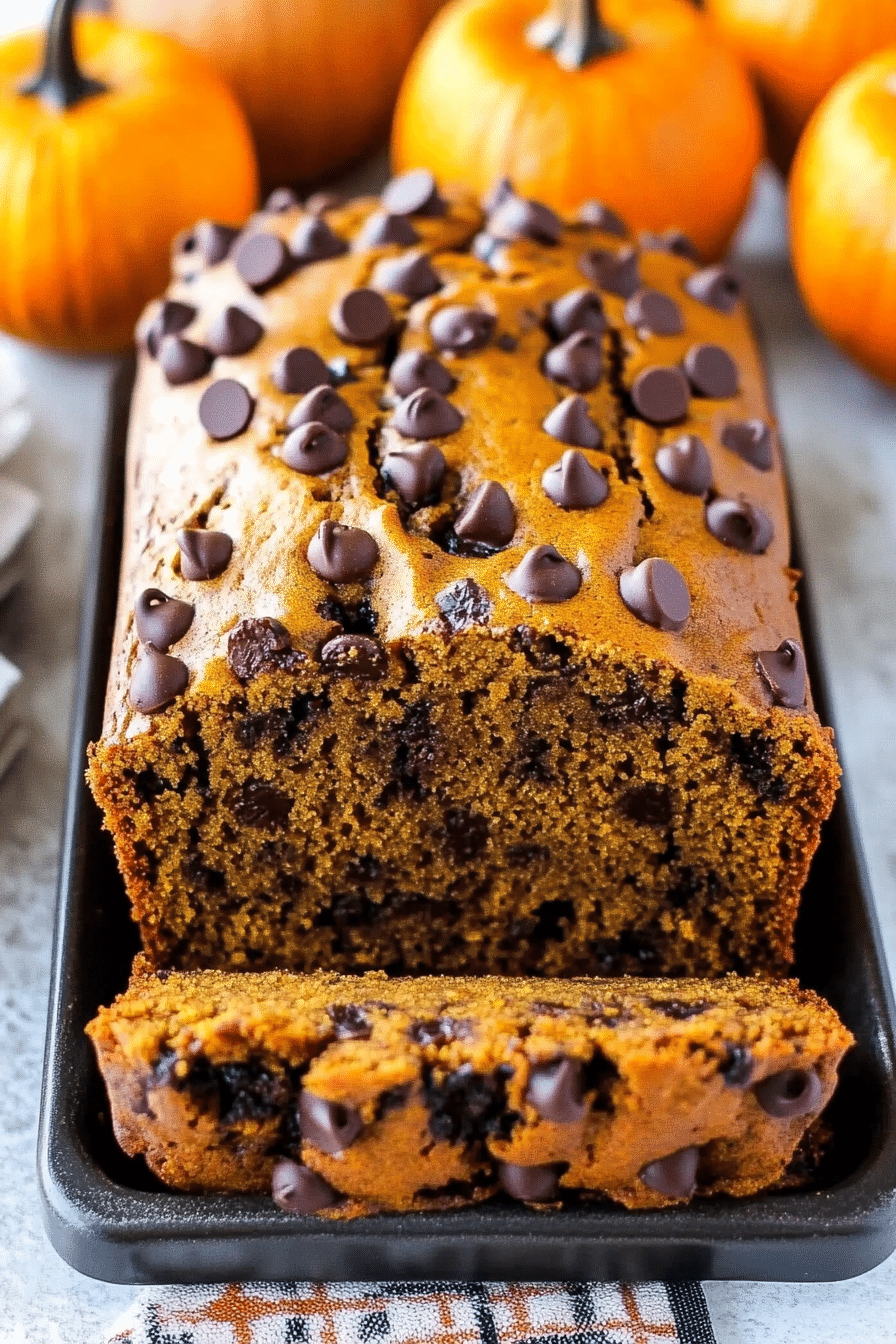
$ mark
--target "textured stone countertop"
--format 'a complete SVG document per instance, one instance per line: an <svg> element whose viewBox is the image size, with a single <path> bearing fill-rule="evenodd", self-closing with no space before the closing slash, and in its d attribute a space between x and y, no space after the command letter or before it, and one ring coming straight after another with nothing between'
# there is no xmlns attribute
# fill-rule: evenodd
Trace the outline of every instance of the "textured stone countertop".
<svg viewBox="0 0 896 1344"><path fill-rule="evenodd" d="M36 427L7 472L37 489L43 500L26 587L0 608L0 649L24 668L31 744L0 789L0 1030L3 1044L0 1095L0 1343L87 1344L131 1301L135 1290L91 1282L65 1267L44 1239L37 1202L34 1156L58 849L81 586L110 366L104 362L56 358L21 349L21 365L30 389ZM809 325L796 297L784 252L782 195L774 182L766 179L741 240L740 260L764 343L790 467L807 533L805 564L813 576L844 764L851 780L891 965L896 965L896 512L896 399L842 361ZM708 1283L706 1290L719 1344L838 1344L855 1337L877 1344L896 1340L896 1257L862 1279L830 1285Z"/></svg>

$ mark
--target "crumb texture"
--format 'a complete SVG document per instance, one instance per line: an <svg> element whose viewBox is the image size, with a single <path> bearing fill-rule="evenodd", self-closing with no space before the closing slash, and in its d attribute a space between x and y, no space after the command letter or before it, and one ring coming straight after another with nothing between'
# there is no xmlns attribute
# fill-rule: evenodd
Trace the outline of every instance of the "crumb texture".
<svg viewBox="0 0 896 1344"><path fill-rule="evenodd" d="M790 963L798 897L838 780L834 750L805 690L779 449L744 308L725 276L651 240L634 247L598 213L554 223L519 210L515 236L497 237L467 194L450 191L397 222L375 199L259 213L237 241L206 229L182 240L168 297L146 313L132 421L125 549L104 729L90 756L90 781L110 829L147 956L157 968L541 975L782 973Z"/></svg>
<svg viewBox="0 0 896 1344"><path fill-rule="evenodd" d="M781 1182L802 1136L832 1095L839 1060L852 1039L826 1004L791 981L689 980L472 978L259 974L213 972L152 974L144 962L126 992L89 1027L109 1092L116 1135L127 1152L143 1154L153 1172L175 1189L194 1191L277 1191L285 1207L340 1218L378 1211L451 1207L502 1195L541 1207L603 1195L630 1208L663 1206L706 1194L747 1195Z"/></svg>

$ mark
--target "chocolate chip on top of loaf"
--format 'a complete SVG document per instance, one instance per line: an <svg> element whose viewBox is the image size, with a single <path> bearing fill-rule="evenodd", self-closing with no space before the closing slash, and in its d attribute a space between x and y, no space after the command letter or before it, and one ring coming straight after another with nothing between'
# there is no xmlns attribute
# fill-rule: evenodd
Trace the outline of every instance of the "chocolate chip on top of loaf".
<svg viewBox="0 0 896 1344"><path fill-rule="evenodd" d="M734 276L696 261L678 239L630 239L622 222L595 202L567 220L504 187L485 213L474 199L420 174L392 181L380 199L276 201L236 235L206 223L179 241L169 295L146 313L130 440L130 484L118 619L103 734L92 750L89 779L105 813L148 955L159 966L521 973L779 971L789 963L797 900L838 780L832 741L811 708L795 607L783 476L756 350ZM134 619L156 592L193 608L192 622L163 648Z"/></svg>
<svg viewBox="0 0 896 1344"><path fill-rule="evenodd" d="M152 1171L174 1188L197 1191L270 1192L287 1212L347 1217L378 1210L444 1208L483 1200L496 1192L538 1206L602 1193L629 1207L656 1207L687 1201L694 1193L746 1195L780 1182L802 1136L829 1100L850 1035L819 997L790 983L748 980L559 980L423 977L200 973L153 975L144 973L89 1028L107 1082L116 1134L127 1153L144 1155Z"/></svg>

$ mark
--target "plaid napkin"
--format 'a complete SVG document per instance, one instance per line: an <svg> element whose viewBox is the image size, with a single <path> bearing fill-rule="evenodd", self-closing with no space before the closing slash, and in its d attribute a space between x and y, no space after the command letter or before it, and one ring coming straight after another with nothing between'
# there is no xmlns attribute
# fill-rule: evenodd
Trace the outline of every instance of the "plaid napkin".
<svg viewBox="0 0 896 1344"><path fill-rule="evenodd" d="M393 1341L398 1344L570 1344L716 1344L701 1286L695 1283L629 1285L596 1283L324 1283L300 1282L146 1288L106 1338L105 1344L360 1344Z"/></svg>

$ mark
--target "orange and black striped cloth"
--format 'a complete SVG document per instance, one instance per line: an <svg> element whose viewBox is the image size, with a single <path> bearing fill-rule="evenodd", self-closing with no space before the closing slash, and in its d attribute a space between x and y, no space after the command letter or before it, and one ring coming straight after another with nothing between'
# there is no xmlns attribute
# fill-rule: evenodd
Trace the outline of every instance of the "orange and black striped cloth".
<svg viewBox="0 0 896 1344"><path fill-rule="evenodd" d="M716 1344L702 1289L697 1283L624 1285L597 1283L325 1283L297 1282L180 1286L146 1289L106 1338L105 1344L590 1344Z"/></svg>

